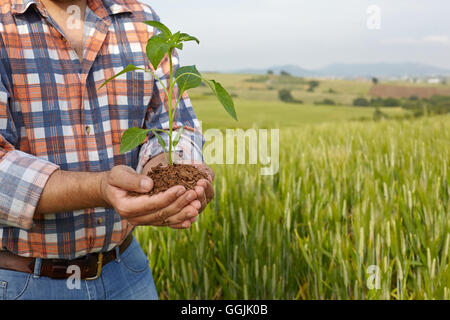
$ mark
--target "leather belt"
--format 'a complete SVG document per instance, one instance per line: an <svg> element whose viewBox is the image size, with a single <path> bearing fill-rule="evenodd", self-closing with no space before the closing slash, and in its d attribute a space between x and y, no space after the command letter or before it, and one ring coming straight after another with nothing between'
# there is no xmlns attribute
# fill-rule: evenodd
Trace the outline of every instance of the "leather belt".
<svg viewBox="0 0 450 320"><path fill-rule="evenodd" d="M73 270L68 273L68 268L71 266L79 266L81 279L86 280L94 280L100 277L103 266L116 259L116 248L104 253L92 253L80 258L72 260L52 259L42 259L40 275L54 279L66 279L70 277L74 274ZM29 273L33 274L36 261L36 258L26 257L22 257L7 251L0 251L0 269L4 269L21 272ZM119 247L119 254L123 253L129 246L133 240L132 234L129 234Z"/></svg>

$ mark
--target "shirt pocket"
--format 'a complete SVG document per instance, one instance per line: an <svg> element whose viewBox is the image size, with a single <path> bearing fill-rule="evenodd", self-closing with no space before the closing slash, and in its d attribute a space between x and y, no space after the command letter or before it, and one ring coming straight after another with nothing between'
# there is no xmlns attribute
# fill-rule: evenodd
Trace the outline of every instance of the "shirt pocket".
<svg viewBox="0 0 450 320"><path fill-rule="evenodd" d="M154 82L153 77L150 73L142 71L131 72L131 79L128 86L128 103L130 118L133 122L131 125L133 127L142 127L144 123L145 117L148 107L150 101L153 93L153 88Z"/></svg>
<svg viewBox="0 0 450 320"><path fill-rule="evenodd" d="M141 71L131 71L113 80L107 84L107 95L109 102L109 111L111 119L118 120L119 130L124 131L132 127L141 127L143 126L149 103L152 97L154 83L153 76L147 72Z"/></svg>

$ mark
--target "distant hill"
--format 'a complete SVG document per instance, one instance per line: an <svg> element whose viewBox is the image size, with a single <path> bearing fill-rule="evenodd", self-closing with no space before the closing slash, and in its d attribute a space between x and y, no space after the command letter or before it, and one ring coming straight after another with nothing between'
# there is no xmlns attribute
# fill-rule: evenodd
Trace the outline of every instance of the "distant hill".
<svg viewBox="0 0 450 320"><path fill-rule="evenodd" d="M270 68L262 69L251 69L235 70L231 73L256 74L265 74L269 69L278 74L282 71L285 71L294 76L303 77L328 77L345 78L368 77L390 78L397 77L421 77L444 76L450 76L450 70L443 68L422 64L414 63L403 63L399 64L393 63L355 64L345 64L335 63L319 69L311 70L294 65L275 66Z"/></svg>
<svg viewBox="0 0 450 320"><path fill-rule="evenodd" d="M396 64L394 63L376 63L374 64L332 64L324 68L320 69L320 73L327 76L332 76L348 78L357 77L378 77L382 78L395 77L401 77L405 76L412 77L439 76L446 76L450 75L450 70L423 64L409 63Z"/></svg>
<svg viewBox="0 0 450 320"><path fill-rule="evenodd" d="M286 65L282 66L275 66L270 68L264 69L248 69L236 70L229 73L250 74L265 74L270 70L277 74L278 74L282 71L285 71L289 73L294 76L301 77L310 77L319 76L321 75L317 72L312 70L305 69L295 65Z"/></svg>

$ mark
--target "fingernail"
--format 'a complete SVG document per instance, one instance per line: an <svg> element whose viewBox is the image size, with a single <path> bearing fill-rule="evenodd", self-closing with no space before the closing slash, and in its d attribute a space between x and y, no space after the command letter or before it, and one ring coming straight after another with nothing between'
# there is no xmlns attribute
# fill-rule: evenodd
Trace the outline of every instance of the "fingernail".
<svg viewBox="0 0 450 320"><path fill-rule="evenodd" d="M152 182L149 178L145 178L141 180L141 187L146 190L150 189L151 187Z"/></svg>
<svg viewBox="0 0 450 320"><path fill-rule="evenodd" d="M187 228L191 225L190 224L186 222L187 223L183 223L183 227L186 228Z"/></svg>
<svg viewBox="0 0 450 320"><path fill-rule="evenodd" d="M185 193L186 189L184 188L180 188L176 195L178 196L176 197L179 197Z"/></svg>

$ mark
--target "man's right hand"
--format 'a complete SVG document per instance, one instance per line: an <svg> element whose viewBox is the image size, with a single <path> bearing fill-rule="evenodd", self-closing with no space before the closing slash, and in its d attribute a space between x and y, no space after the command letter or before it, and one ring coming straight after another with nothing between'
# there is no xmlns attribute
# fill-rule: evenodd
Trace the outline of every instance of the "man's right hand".
<svg viewBox="0 0 450 320"><path fill-rule="evenodd" d="M165 192L149 197L151 196L145 195L153 189L153 182L151 178L138 174L131 167L125 166L116 166L110 171L104 173L100 181L100 193L102 198L109 206L114 207L117 212L131 224L135 226L141 225L162 226L169 226L175 229L185 229L190 227L193 219L198 215L202 204L197 199L197 193L192 190L187 191L183 186L175 186ZM144 194L141 196L135 196L129 195L129 191Z"/></svg>

